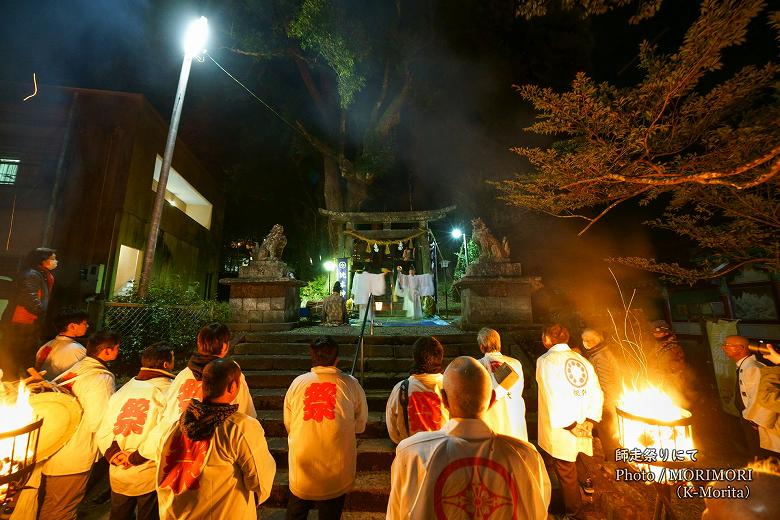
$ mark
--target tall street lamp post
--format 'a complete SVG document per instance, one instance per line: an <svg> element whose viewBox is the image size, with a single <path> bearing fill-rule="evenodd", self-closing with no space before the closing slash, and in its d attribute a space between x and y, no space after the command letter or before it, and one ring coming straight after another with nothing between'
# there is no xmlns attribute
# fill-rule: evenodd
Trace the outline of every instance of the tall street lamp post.
<svg viewBox="0 0 780 520"><path fill-rule="evenodd" d="M191 67L192 59L205 52L205 45L208 34L208 26L206 17L201 17L191 23L187 30L184 41L184 57L177 90L160 173L154 199L149 231L146 242L138 290L138 294L142 297L146 295L149 284L164 204L166 188L173 155L184 97Z"/></svg>

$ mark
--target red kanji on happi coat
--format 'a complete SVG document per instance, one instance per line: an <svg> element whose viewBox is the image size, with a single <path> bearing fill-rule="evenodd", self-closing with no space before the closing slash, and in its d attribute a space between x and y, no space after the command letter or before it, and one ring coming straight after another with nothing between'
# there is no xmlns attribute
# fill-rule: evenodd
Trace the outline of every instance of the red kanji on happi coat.
<svg viewBox="0 0 780 520"><path fill-rule="evenodd" d="M179 412L183 413L186 409L190 401L194 398L202 399L202 382L194 379L188 379L180 387L177 397L179 408Z"/></svg>
<svg viewBox="0 0 780 520"><path fill-rule="evenodd" d="M167 451L164 455L165 464L160 484L161 488L169 487L177 495L188 489L199 489L199 478L205 465L205 458L210 444L210 440L193 441L180 432L175 434L171 441Z"/></svg>
<svg viewBox="0 0 780 520"><path fill-rule="evenodd" d="M499 361L494 360L490 360L490 372L494 372L503 365L503 363Z"/></svg>
<svg viewBox="0 0 780 520"><path fill-rule="evenodd" d="M408 411L410 434L422 431L434 431L440 429L443 421L441 410L441 401L439 396L434 392L413 392L409 397Z"/></svg>
<svg viewBox="0 0 780 520"><path fill-rule="evenodd" d="M150 401L146 399L129 398L124 404L117 418L112 432L116 435L128 436L132 434L141 434L145 423L150 406Z"/></svg>
<svg viewBox="0 0 780 520"><path fill-rule="evenodd" d="M313 420L321 423L324 419L331 420L335 419L335 411L337 387L335 383L326 382L324 383L313 383L306 388L304 396L304 421Z"/></svg>

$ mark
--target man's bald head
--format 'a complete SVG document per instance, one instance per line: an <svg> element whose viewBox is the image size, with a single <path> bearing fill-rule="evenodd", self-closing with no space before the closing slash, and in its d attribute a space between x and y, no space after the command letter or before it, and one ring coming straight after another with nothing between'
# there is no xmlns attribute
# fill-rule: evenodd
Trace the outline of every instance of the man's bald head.
<svg viewBox="0 0 780 520"><path fill-rule="evenodd" d="M462 356L453 360L444 372L443 391L444 402L448 409L452 418L480 418L487 409L491 399L492 387L489 374L482 364L473 358L466 356Z"/></svg>
<svg viewBox="0 0 780 520"><path fill-rule="evenodd" d="M732 335L726 337L722 346L726 356L736 362L750 354L748 346L749 342L748 338L736 335Z"/></svg>

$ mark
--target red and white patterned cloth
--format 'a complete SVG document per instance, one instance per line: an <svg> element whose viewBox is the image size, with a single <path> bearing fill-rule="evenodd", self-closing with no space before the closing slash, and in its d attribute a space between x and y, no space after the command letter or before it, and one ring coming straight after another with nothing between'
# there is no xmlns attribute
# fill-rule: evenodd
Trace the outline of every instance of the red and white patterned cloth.
<svg viewBox="0 0 780 520"><path fill-rule="evenodd" d="M111 487L112 491L127 496L138 496L154 491L156 470L155 458L160 439L156 432L156 427L166 406L165 396L171 384L171 377L161 372L160 376L144 380L132 379L120 388L109 400L105 416L95 437L101 452L105 453L115 441L120 450L132 452L136 451L149 461L127 468L111 465L109 471Z"/></svg>
<svg viewBox="0 0 780 520"><path fill-rule="evenodd" d="M352 488L356 472L356 434L364 432L367 420L367 405L364 391L355 378L334 367L316 366L308 373L297 377L291 384L285 396L284 409L284 423L288 432L289 460L289 486L293 494L305 500L326 500L340 496Z"/></svg>
<svg viewBox="0 0 780 520"><path fill-rule="evenodd" d="M86 357L86 351L85 347L71 337L60 335L57 336L42 346L37 352L35 366L38 371L42 370L46 371L46 378L50 380L54 379L68 370L78 362Z"/></svg>
<svg viewBox="0 0 780 520"><path fill-rule="evenodd" d="M443 380L443 374L415 374L408 378L409 383L408 392L409 392L407 409L410 432L406 427L403 412L400 403L400 389L403 381L396 384L389 397L386 407L386 422L389 435L392 441L396 443L420 431L436 431L449 419L448 413L442 402L441 395Z"/></svg>
<svg viewBox="0 0 780 520"><path fill-rule="evenodd" d="M189 519L210 519L255 520L257 516L256 507L270 496L276 469L275 462L269 451L263 429L257 420L240 412L235 412L216 428L212 437L206 440L192 441L184 435L177 422L166 433L158 454L157 483L160 516L162 520Z"/></svg>
<svg viewBox="0 0 780 520"><path fill-rule="evenodd" d="M191 399L195 398L202 399L201 383L190 368L184 368L175 378L166 395L166 406L161 421L163 431L167 430L172 424L176 422L187 407ZM240 385L239 392L232 404L238 404L238 411L243 413L253 418L257 417L256 410L243 373L240 378Z"/></svg>
<svg viewBox="0 0 780 520"><path fill-rule="evenodd" d="M391 471L391 489L387 512L387 519L438 520L453 520L546 519L550 500L551 486L542 458L531 443L510 437L495 434L482 419L450 419L440 431L418 433L399 443Z"/></svg>

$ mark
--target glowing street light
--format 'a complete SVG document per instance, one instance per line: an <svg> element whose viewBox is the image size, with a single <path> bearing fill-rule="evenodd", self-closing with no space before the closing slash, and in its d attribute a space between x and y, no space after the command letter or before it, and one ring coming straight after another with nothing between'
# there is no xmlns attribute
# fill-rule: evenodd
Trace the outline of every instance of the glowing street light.
<svg viewBox="0 0 780 520"><path fill-rule="evenodd" d="M462 238L463 242L464 255L465 265L468 266L468 255L466 238L466 234L459 229L460 228L456 228L451 231L451 235L455 240Z"/></svg>
<svg viewBox="0 0 780 520"><path fill-rule="evenodd" d="M323 267L328 273L328 286L329 294L332 290L332 289L330 285L330 273L334 271L336 268L336 263L331 260L327 260L329 261L324 262Z"/></svg>
<svg viewBox="0 0 780 520"><path fill-rule="evenodd" d="M140 296L146 296L150 279L165 198L165 193L175 145L184 97L191 67L192 59L197 57L206 52L205 47L208 35L208 25L206 17L200 17L189 25L184 38L184 57L175 99L160 173L152 209L149 231L146 242L138 291Z"/></svg>

